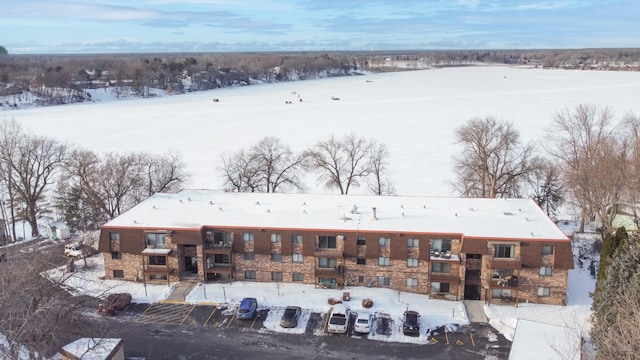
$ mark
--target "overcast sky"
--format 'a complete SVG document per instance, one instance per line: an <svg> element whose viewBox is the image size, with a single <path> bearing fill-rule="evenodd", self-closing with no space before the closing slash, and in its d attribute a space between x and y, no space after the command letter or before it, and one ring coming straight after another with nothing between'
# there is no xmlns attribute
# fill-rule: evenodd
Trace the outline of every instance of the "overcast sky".
<svg viewBox="0 0 640 360"><path fill-rule="evenodd" d="M12 54L39 53L106 53L161 52L367 50L488 49L640 47L640 0L634 0L307 0L97 0L93 1L49 0L0 0L0 44Z"/></svg>

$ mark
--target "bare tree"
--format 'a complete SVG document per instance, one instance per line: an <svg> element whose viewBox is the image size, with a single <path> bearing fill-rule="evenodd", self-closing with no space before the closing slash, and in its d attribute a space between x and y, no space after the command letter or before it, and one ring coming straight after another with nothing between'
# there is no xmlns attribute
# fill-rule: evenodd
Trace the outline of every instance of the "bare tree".
<svg viewBox="0 0 640 360"><path fill-rule="evenodd" d="M389 152L385 144L375 144L372 149L371 156L370 154L369 162L371 169L370 175L366 178L366 182L371 192L377 195L392 195L395 191L393 185L387 176L387 172Z"/></svg>
<svg viewBox="0 0 640 360"><path fill-rule="evenodd" d="M229 154L224 154L221 156L222 166L220 169L223 173L222 177L225 189L237 192L258 192L260 187L259 182L260 176L259 165L255 159L242 149L241 151Z"/></svg>
<svg viewBox="0 0 640 360"><path fill-rule="evenodd" d="M530 144L524 145L520 144L519 134L511 122L499 121L492 117L470 119L467 123L456 130L456 141L464 147L461 155L453 158L456 178L453 187L464 196L489 198L502 197L516 197L520 195L520 189L521 185L535 169L534 147Z"/></svg>
<svg viewBox="0 0 640 360"><path fill-rule="evenodd" d="M585 219L595 213L606 216L601 221L607 222L606 227L610 228L610 222L606 213L612 210L611 206L617 207L620 199L620 179L612 179L608 176L618 177L623 168L610 168L610 161L616 162L619 167L627 158L620 152L625 150L617 148L616 141L613 136L613 115L607 107L600 109L594 106L581 104L573 110L566 109L556 114L549 132L549 138L552 146L547 150L558 159L564 170L563 174L564 182L581 211L581 221L580 232L584 231ZM611 170L617 172L612 175Z"/></svg>
<svg viewBox="0 0 640 360"><path fill-rule="evenodd" d="M73 297L66 293L62 286L68 281L71 273L62 273L54 278L43 276L57 255L52 252L39 251L14 256L5 261L0 262L0 286L4 289L0 293L0 331L5 339L0 345L0 356L4 359L34 359L51 358L70 338L83 336L92 326L85 316L74 316L75 312L94 308L87 298ZM19 260L19 266L12 260ZM93 331L100 332L99 328Z"/></svg>
<svg viewBox="0 0 640 360"><path fill-rule="evenodd" d="M530 196L543 210L550 217L554 217L559 207L564 200L564 187L562 182L561 171L560 167L550 161L540 158L538 158L538 164L534 165L534 169L529 178L529 184L531 188Z"/></svg>
<svg viewBox="0 0 640 360"><path fill-rule="evenodd" d="M45 198L44 192L53 182L55 172L65 159L66 146L51 138L36 136L25 133L16 124L8 124L0 129L0 160L3 168L9 170L3 174L6 187L12 190L13 198L17 198L24 205L23 218L30 224L32 231L32 236L38 236L38 220L40 213L43 209L41 205ZM7 139L6 136L16 136L12 139Z"/></svg>
<svg viewBox="0 0 640 360"><path fill-rule="evenodd" d="M142 189L147 190L142 172L140 154L130 154L120 155L112 153L106 155L104 159L100 159L95 153L85 150L74 150L67 163L67 172L73 177L74 185L79 188L87 202L91 207L100 209L104 217L103 221L119 215L139 202Z"/></svg>
<svg viewBox="0 0 640 360"><path fill-rule="evenodd" d="M144 182L144 191L140 200L161 192L176 192L182 189L189 177L184 171L185 166L178 154L173 152L169 152L163 155L157 155L146 153L141 153L140 158L141 166L143 170Z"/></svg>
<svg viewBox="0 0 640 360"><path fill-rule="evenodd" d="M295 155L290 148L281 142L278 138L272 137L265 137L252 147L249 155L253 161L257 163L260 178L261 190L265 192L276 192L279 190L304 189L299 179L300 171L306 168L306 158L304 154Z"/></svg>
<svg viewBox="0 0 640 360"><path fill-rule="evenodd" d="M633 114L634 113L630 113L625 116L623 123L623 133L626 133L628 138L629 162L628 170L629 174L627 178L628 182L627 189L628 191L625 209L634 220L635 224L639 227L640 223L640 215L636 204L640 204L640 117Z"/></svg>
<svg viewBox="0 0 640 360"><path fill-rule="evenodd" d="M375 146L375 142L358 136L352 133L341 139L337 139L333 136L327 140L318 142L314 147L306 152L306 154L310 160L310 165L319 175L319 179L328 188L335 188L339 190L341 194L348 194L351 187L360 185L360 181L365 179L372 171L371 165L369 160Z"/></svg>

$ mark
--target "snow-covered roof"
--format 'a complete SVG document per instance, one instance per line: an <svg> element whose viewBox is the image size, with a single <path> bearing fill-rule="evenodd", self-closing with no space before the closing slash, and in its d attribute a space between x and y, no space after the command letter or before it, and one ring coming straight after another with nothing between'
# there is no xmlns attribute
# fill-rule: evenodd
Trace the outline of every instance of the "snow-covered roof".
<svg viewBox="0 0 640 360"><path fill-rule="evenodd" d="M81 338L71 343L66 345L62 348L62 352L67 356L73 356L78 359L87 360L104 360L109 358L118 348L122 342L122 340L118 338Z"/></svg>
<svg viewBox="0 0 640 360"><path fill-rule="evenodd" d="M457 234L462 234L466 237L521 239L568 240L564 234L531 199L494 199L404 196L303 194L237 193L214 190L184 190L176 194L156 194L109 222L103 227L124 227L150 229L198 229L204 226L273 229L319 229L328 230Z"/></svg>
<svg viewBox="0 0 640 360"><path fill-rule="evenodd" d="M546 359L552 360L575 359L580 359L581 349L581 340L580 335L576 330L567 327L533 321L522 319L518 319L512 345L509 356L509 360Z"/></svg>

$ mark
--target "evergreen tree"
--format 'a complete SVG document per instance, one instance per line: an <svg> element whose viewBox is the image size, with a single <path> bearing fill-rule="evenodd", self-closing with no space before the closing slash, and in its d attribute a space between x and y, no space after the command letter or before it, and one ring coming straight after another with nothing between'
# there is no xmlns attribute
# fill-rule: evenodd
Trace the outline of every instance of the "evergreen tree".
<svg viewBox="0 0 640 360"><path fill-rule="evenodd" d="M620 246L624 242L628 239L628 235L624 227L621 227L616 230L615 234L608 233L604 240L601 251L600 258L600 264L598 272L596 291L597 293L599 284L603 281L606 275L606 271L610 263L615 252Z"/></svg>
<svg viewBox="0 0 640 360"><path fill-rule="evenodd" d="M7 50L4 46L0 46L0 55L8 55L8 51Z"/></svg>
<svg viewBox="0 0 640 360"><path fill-rule="evenodd" d="M614 252L603 278L599 280L592 307L594 319L594 325L591 332L591 336L597 350L598 359L636 359L640 351L640 329L638 325L640 319L640 238L635 235L627 239L623 238L618 247Z"/></svg>

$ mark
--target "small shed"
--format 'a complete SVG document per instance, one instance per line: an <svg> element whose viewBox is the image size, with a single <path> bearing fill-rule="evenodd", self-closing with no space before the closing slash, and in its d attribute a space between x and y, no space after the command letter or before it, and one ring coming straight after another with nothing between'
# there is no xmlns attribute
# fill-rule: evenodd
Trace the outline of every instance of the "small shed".
<svg viewBox="0 0 640 360"><path fill-rule="evenodd" d="M48 238L55 240L65 240L71 238L69 227L63 222L54 222L56 223L51 223L47 225L46 230Z"/></svg>
<svg viewBox="0 0 640 360"><path fill-rule="evenodd" d="M124 351L122 339L116 338L81 338L73 342L64 346L60 351L61 359L64 360L125 360Z"/></svg>

